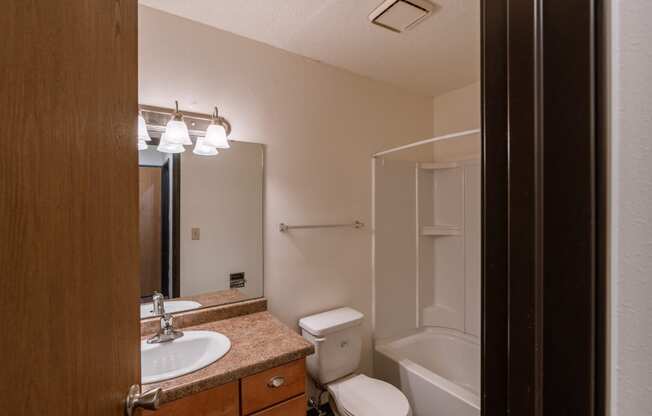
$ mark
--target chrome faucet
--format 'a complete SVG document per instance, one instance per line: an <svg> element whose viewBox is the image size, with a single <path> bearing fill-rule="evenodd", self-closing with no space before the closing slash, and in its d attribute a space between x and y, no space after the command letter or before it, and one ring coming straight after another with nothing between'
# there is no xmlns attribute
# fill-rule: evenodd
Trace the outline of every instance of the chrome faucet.
<svg viewBox="0 0 652 416"><path fill-rule="evenodd" d="M183 336L183 332L176 330L173 325L173 318L171 314L165 312L164 303L164 298L162 294L158 292L155 292L153 298L153 312L157 315L161 315L160 324L160 328L158 332L147 340L147 343L153 344L154 343L163 343L172 341Z"/></svg>
<svg viewBox="0 0 652 416"><path fill-rule="evenodd" d="M181 337L184 335L182 331L176 330L173 325L173 319L172 315L168 313L164 313L160 320L160 328L158 333L148 339L147 342L151 344L156 343L164 343L172 341Z"/></svg>

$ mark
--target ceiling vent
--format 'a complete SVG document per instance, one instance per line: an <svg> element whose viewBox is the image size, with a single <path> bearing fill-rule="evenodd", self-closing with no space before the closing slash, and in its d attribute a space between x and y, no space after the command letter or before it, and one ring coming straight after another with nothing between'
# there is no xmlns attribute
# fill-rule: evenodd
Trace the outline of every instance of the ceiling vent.
<svg viewBox="0 0 652 416"><path fill-rule="evenodd" d="M395 32L400 33L411 29L431 14L432 14L436 7L434 4L426 0L386 0L369 15L369 20L375 24Z"/></svg>

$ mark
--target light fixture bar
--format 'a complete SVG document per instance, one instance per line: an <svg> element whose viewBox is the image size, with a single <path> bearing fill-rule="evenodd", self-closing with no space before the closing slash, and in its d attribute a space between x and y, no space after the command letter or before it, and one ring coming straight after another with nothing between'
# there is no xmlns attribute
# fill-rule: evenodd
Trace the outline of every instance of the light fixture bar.
<svg viewBox="0 0 652 416"><path fill-rule="evenodd" d="M189 121L201 121L208 122L200 128L194 129L191 125L190 130L194 132L199 131L205 131L205 127L213 120L214 116L213 114L199 113L181 110L178 112L183 115L183 117ZM148 105L140 104L138 109L144 114L149 113L162 115L168 118L175 112L175 109ZM224 126L227 136L231 134L231 125L228 120L221 116L218 116L218 122ZM157 132L158 130L151 127L156 127L157 124L148 123L148 127Z"/></svg>

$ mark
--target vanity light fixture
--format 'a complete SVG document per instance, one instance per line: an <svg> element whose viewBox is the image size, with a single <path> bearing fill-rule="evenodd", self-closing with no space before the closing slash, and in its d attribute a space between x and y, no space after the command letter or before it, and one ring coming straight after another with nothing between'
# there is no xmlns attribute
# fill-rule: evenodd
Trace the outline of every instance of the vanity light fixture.
<svg viewBox="0 0 652 416"><path fill-rule="evenodd" d="M151 138L148 133L146 123L141 111L139 111L138 118L138 150L143 150L147 149L147 142L151 142Z"/></svg>
<svg viewBox="0 0 652 416"><path fill-rule="evenodd" d="M159 137L158 144L156 150L165 153L182 153L186 151L185 146L194 146L192 150L194 154L205 156L213 156L219 154L218 149L226 149L230 148L228 137L231 131L231 125L229 121L219 115L217 106L212 114L205 114L180 111L178 101L175 101L175 109L144 105L139 105L138 126L138 150L148 149L147 142L155 139L150 138L149 132L154 132L154 137Z"/></svg>
<svg viewBox="0 0 652 416"><path fill-rule="evenodd" d="M226 149L230 148L224 126L220 123L219 116L218 108L214 107L214 112L211 116L211 121L206 131L206 134L204 142L204 145L214 147L218 149Z"/></svg>
<svg viewBox="0 0 652 416"><path fill-rule="evenodd" d="M182 145L192 145L187 126L183 118L183 114L179 110L178 105L178 101L175 101L175 111L172 115L172 117L166 126L165 131L166 139L169 144Z"/></svg>

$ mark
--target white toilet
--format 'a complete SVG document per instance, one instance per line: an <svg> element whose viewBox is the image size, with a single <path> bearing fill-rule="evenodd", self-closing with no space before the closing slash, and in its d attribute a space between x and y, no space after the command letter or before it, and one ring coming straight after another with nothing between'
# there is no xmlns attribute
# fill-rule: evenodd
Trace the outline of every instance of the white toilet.
<svg viewBox="0 0 652 416"><path fill-rule="evenodd" d="M307 358L308 371L315 382L320 386L327 388L332 399L331 406L337 416L411 416L409 401L401 391L389 383L362 375L353 374L359 366L362 344L361 331L362 313L351 308L340 308L300 319L299 325L302 329L302 336L315 345L315 353Z"/></svg>

